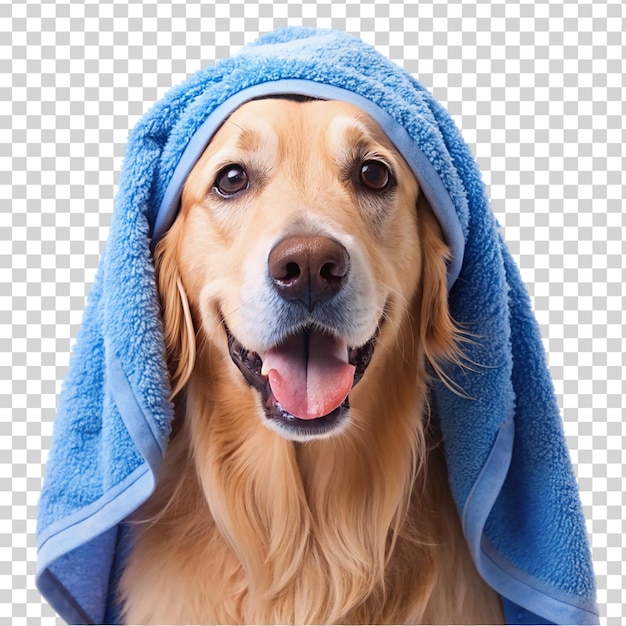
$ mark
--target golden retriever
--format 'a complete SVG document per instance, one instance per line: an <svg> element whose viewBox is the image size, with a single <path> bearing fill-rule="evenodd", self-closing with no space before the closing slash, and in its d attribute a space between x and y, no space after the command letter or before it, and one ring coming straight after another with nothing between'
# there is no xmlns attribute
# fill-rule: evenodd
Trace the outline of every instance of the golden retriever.
<svg viewBox="0 0 626 626"><path fill-rule="evenodd" d="M343 102L290 98L269 98L250 102L237 109L218 130L185 182L178 218L156 249L155 259L176 408L174 428L154 494L133 518L133 545L118 591L127 623L502 623L500 597L481 580L469 554L448 486L436 425L429 420L427 362L437 373L446 359L458 360L460 335L447 312L446 249L442 233L409 167L374 120L358 108Z"/></svg>

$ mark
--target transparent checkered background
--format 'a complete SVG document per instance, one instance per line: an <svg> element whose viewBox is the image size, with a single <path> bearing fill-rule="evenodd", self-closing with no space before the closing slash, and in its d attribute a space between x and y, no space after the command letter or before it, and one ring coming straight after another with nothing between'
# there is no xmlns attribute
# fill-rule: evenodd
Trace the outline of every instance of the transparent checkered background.
<svg viewBox="0 0 626 626"><path fill-rule="evenodd" d="M369 0L297 1L273 0L163 1L0 0L1 177L0 182L0 487L0 616L18 624L61 624L34 587L36 505L49 446L56 399L110 221L117 178L128 131L152 102L195 70L231 54L263 32L282 26L299 24L342 29L357 34L418 77L452 113L476 155L506 237L522 269L540 321L580 487L593 550L603 625L618 625L624 613L624 437L624 214L624 8L619 0L587 0L583 2L532 0L381 2Z"/></svg>

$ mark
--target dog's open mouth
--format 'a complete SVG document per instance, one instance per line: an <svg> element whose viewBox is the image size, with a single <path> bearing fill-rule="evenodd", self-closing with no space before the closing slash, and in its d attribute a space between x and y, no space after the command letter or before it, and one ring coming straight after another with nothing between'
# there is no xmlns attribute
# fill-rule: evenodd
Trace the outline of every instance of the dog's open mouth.
<svg viewBox="0 0 626 626"><path fill-rule="evenodd" d="M293 432L310 436L327 433L339 423L349 407L349 393L353 386L359 382L372 358L378 332L362 347L350 348L345 341L313 328L309 328L303 332L291 336L262 355L248 350L227 330L228 343L231 358L249 384L261 393L267 418L276 420Z"/></svg>

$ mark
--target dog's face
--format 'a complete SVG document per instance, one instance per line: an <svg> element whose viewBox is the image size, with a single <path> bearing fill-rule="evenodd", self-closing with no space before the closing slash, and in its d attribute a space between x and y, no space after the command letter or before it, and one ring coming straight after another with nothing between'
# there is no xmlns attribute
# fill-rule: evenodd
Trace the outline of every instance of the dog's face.
<svg viewBox="0 0 626 626"><path fill-rule="evenodd" d="M180 360L180 340L172 337L183 333L183 317L163 291L171 290L178 277L187 296L196 327L200 325L212 349L228 354L234 394L240 393L238 385L252 387L259 400L258 418L283 436L297 441L317 438L338 432L349 423L350 402L356 402L359 387L367 387L372 363L403 357L398 339L403 322L419 328L413 339L428 353L444 352L452 338L446 304L446 252L440 230L427 205L420 199L418 185L409 167L374 120L356 106L334 101L296 101L288 99L268 99L249 102L234 112L214 136L184 186L179 217L157 249L157 267L170 348Z"/></svg>

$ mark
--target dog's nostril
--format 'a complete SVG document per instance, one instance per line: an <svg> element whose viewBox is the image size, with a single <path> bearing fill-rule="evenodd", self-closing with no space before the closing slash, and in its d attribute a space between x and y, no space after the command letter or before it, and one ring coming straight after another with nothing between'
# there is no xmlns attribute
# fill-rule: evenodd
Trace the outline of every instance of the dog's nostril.
<svg viewBox="0 0 626 626"><path fill-rule="evenodd" d="M286 264L285 269L285 275L280 280L288 281L296 279L300 276L301 272L299 265L295 262L291 262Z"/></svg>
<svg viewBox="0 0 626 626"><path fill-rule="evenodd" d="M334 261L326 263L323 265L320 271L321 278L331 281L341 280L347 273L347 263L343 262L343 258L338 262Z"/></svg>
<svg viewBox="0 0 626 626"><path fill-rule="evenodd" d="M336 241L327 237L290 237L278 243L270 253L268 261L269 274L276 289L284 299L291 301L299 301L310 310L317 304L329 300L342 288L350 266L350 259L346 249Z"/></svg>

